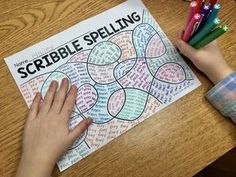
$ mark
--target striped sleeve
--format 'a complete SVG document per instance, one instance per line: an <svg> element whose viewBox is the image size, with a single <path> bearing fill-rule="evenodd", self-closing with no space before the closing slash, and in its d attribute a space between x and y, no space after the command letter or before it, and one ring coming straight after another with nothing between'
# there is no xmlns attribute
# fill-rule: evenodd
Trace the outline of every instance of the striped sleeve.
<svg viewBox="0 0 236 177"><path fill-rule="evenodd" d="M236 72L234 72L212 88L206 95L206 97L222 114L223 115L232 119L232 120L236 125Z"/></svg>

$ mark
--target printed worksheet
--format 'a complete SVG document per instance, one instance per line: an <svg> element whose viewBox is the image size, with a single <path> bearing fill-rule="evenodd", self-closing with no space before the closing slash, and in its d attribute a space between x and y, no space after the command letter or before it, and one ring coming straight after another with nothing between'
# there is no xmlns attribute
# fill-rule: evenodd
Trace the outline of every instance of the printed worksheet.
<svg viewBox="0 0 236 177"><path fill-rule="evenodd" d="M133 127L198 87L200 83L196 77L178 53L158 24L140 0L129 0L96 16L81 22L70 28L26 49L15 54L5 59L10 71L16 82L28 106L30 106L34 97L35 93L41 91L43 98L52 80L56 80L60 82L63 78L68 78L71 84L78 86L78 94L73 112L70 119L69 128L71 131L79 122L87 117L91 117L94 123L77 139L69 150L57 163L61 172L82 159Z"/></svg>

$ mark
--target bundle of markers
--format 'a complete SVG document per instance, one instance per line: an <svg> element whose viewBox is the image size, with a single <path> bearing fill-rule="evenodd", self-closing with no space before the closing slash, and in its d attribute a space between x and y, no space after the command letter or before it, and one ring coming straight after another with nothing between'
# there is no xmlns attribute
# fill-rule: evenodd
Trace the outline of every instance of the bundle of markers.
<svg viewBox="0 0 236 177"><path fill-rule="evenodd" d="M201 48L205 46L229 30L228 26L227 25L219 26L217 25L220 25L220 20L217 16L219 11L221 7L219 3L217 3L217 0L209 0L209 2L205 2L205 0L195 0L190 3L190 8L185 29L182 36L182 40L189 43L192 46L197 49Z"/></svg>

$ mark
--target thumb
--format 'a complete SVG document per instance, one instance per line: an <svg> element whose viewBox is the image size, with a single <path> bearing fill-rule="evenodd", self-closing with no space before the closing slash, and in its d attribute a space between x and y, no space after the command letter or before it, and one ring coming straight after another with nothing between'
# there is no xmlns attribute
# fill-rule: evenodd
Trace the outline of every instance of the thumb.
<svg viewBox="0 0 236 177"><path fill-rule="evenodd" d="M76 139L77 138L92 124L93 120L90 118L88 118L83 120L77 125L76 126L69 134L70 140L74 142Z"/></svg>
<svg viewBox="0 0 236 177"><path fill-rule="evenodd" d="M176 43L177 48L181 51L180 52L191 60L194 60L192 59L196 58L197 50L182 40L178 40Z"/></svg>

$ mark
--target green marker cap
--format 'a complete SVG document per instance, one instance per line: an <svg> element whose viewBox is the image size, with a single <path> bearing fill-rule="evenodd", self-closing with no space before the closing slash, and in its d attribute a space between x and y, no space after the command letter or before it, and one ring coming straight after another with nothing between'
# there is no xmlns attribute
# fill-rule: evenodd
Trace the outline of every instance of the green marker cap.
<svg viewBox="0 0 236 177"><path fill-rule="evenodd" d="M213 21L214 24L219 25L221 21L219 18L215 18Z"/></svg>
<svg viewBox="0 0 236 177"><path fill-rule="evenodd" d="M229 31L229 26L225 25L220 27L226 32Z"/></svg>

